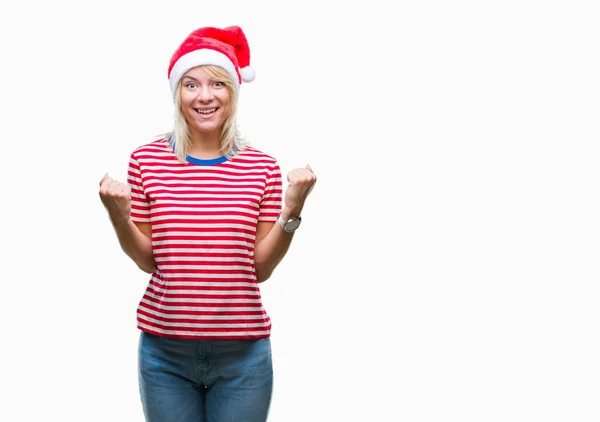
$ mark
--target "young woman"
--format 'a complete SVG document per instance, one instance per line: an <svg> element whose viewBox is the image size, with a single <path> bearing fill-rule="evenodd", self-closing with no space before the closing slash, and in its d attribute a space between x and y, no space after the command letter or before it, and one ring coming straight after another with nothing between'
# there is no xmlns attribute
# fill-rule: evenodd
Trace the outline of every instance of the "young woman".
<svg viewBox="0 0 600 422"><path fill-rule="evenodd" d="M287 174L288 186L283 195L280 167L274 158L252 147L242 140L236 126L237 99L241 83L254 80L246 37L240 27L216 28L208 27L195 30L186 38L172 56L168 73L175 106L175 120L172 132L136 149L130 156L127 184L105 175L100 182L100 197L107 210L123 250L141 269L152 275L137 310L137 324L141 332L139 347L139 381L142 404L147 421L263 422L267 419L272 390L272 372L269 317L262 305L258 283L267 280L288 251L294 232L300 225L303 206L317 179L310 166L295 169Z"/></svg>

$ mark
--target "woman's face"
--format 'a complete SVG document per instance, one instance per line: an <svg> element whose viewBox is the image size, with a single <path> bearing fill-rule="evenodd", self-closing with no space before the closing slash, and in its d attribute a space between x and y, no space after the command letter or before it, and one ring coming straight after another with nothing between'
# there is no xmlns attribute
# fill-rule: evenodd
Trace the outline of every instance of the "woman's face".
<svg viewBox="0 0 600 422"><path fill-rule="evenodd" d="M231 100L229 92L222 80L216 80L210 76L200 67L196 67L185 73L181 80L181 109L184 116L192 133L196 132L209 133L215 132L219 135L226 119L229 117L231 109Z"/></svg>

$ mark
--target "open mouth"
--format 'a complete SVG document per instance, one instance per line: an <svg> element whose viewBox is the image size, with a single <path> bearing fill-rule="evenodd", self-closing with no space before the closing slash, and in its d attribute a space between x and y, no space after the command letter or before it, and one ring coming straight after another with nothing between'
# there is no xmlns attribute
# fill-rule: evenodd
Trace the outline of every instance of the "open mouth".
<svg viewBox="0 0 600 422"><path fill-rule="evenodd" d="M219 107L214 107L216 108L204 109L195 109L195 111L199 114L206 116L210 115L216 112L218 108Z"/></svg>

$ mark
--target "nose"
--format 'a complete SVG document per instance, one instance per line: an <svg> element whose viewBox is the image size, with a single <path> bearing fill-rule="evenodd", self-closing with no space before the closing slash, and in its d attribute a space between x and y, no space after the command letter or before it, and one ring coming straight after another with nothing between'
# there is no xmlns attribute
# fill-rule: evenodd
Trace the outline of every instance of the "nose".
<svg viewBox="0 0 600 422"><path fill-rule="evenodd" d="M206 85L199 87L198 94L198 100L201 102L210 102L213 98L213 93L210 87Z"/></svg>

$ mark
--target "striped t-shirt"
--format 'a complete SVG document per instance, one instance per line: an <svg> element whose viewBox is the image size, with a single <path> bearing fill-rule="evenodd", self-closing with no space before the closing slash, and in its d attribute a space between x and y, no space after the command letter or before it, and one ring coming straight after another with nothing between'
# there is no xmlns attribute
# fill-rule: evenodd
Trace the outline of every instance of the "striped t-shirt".
<svg viewBox="0 0 600 422"><path fill-rule="evenodd" d="M270 319L263 306L254 268L254 246L257 222L276 222L282 207L282 181L280 167L275 159L249 145L230 160L199 160L188 157L188 163L180 163L166 138L138 147L130 156L127 180L132 189L131 219L135 222L152 223L152 246L156 267L137 309L137 327L145 332L168 337L207 339L248 339L269 337L271 330Z"/></svg>

